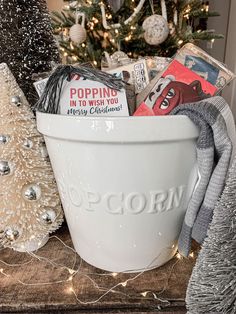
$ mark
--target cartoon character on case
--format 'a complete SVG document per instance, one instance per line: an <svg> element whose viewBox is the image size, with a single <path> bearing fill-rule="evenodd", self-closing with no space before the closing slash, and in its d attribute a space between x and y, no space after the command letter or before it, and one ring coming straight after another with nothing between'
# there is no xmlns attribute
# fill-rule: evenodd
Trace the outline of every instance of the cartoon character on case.
<svg viewBox="0 0 236 314"><path fill-rule="evenodd" d="M205 94L202 89L201 82L197 80L194 81L188 85L188 84L181 82L175 80L174 76L170 75L165 76L167 77L161 79L158 84L155 88L149 95L145 101L145 103L148 107L152 109L155 115L166 115L175 107L180 104L199 101L205 98L210 96L210 94Z"/></svg>

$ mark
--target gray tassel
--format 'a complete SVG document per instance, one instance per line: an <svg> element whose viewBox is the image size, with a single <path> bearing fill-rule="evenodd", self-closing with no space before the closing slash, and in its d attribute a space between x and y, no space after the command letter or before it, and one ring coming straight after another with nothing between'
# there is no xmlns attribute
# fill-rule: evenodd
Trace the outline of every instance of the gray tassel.
<svg viewBox="0 0 236 314"><path fill-rule="evenodd" d="M116 77L115 75L109 74L93 68L80 65L81 66L76 67L69 65L59 65L55 70L50 76L46 85L43 93L36 105L36 110L43 112L49 113L56 114L60 113L60 107L59 105L60 101L60 97L63 89L63 85L66 80L70 81L73 76L76 75L83 77L85 79L96 81L102 83L111 89L120 90L124 88L125 82L122 81L122 79Z"/></svg>

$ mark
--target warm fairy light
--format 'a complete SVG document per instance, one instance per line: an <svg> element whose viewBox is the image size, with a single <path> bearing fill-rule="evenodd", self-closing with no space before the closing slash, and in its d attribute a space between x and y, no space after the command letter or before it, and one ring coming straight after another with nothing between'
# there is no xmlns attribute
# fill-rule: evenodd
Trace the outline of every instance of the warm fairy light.
<svg viewBox="0 0 236 314"><path fill-rule="evenodd" d="M67 10L71 9L70 8L70 6L68 5L64 5L64 9Z"/></svg>
<svg viewBox="0 0 236 314"><path fill-rule="evenodd" d="M115 277L119 274L114 272L113 272L112 275L114 277Z"/></svg>
<svg viewBox="0 0 236 314"><path fill-rule="evenodd" d="M115 29L115 33L118 34L119 33L118 29Z"/></svg>
<svg viewBox="0 0 236 314"><path fill-rule="evenodd" d="M70 268L67 269L70 274L75 274L75 270L74 270Z"/></svg>
<svg viewBox="0 0 236 314"><path fill-rule="evenodd" d="M87 46L85 45L87 44L83 43L81 45L83 48Z"/></svg>
<svg viewBox="0 0 236 314"><path fill-rule="evenodd" d="M131 26L131 30L135 30L137 28L135 26Z"/></svg>
<svg viewBox="0 0 236 314"><path fill-rule="evenodd" d="M116 41L112 38L110 41L113 43Z"/></svg>
<svg viewBox="0 0 236 314"><path fill-rule="evenodd" d="M79 60L78 59L77 56L72 56L72 60L75 61Z"/></svg>
<svg viewBox="0 0 236 314"><path fill-rule="evenodd" d="M188 5L185 11L183 16L188 19L189 19L189 14L191 11L191 9L189 5Z"/></svg>
<svg viewBox="0 0 236 314"><path fill-rule="evenodd" d="M92 19L95 24L97 24L99 21L97 18L93 17Z"/></svg>
<svg viewBox="0 0 236 314"><path fill-rule="evenodd" d="M183 40L179 40L178 43L180 46L183 42Z"/></svg>
<svg viewBox="0 0 236 314"><path fill-rule="evenodd" d="M200 33L201 32L200 28L198 31L197 29L197 33Z"/></svg>
<svg viewBox="0 0 236 314"><path fill-rule="evenodd" d="M65 51L65 48L63 47L60 48L61 51Z"/></svg>
<svg viewBox="0 0 236 314"><path fill-rule="evenodd" d="M182 257L180 253L177 253L176 256L178 259L182 259Z"/></svg>
<svg viewBox="0 0 236 314"><path fill-rule="evenodd" d="M95 60L94 59L93 63L96 67L97 65L97 61Z"/></svg>
<svg viewBox="0 0 236 314"><path fill-rule="evenodd" d="M112 273L95 273L97 272L87 273L82 267L82 259L80 259L80 263L78 264L77 258L80 258L74 249L66 244L59 238L56 236L51 236L50 239L53 238L57 239L63 246L73 252L74 256L74 261L72 267L68 267L64 265L56 263L55 261L42 256L36 254L32 252L24 252L32 258L24 263L16 264L8 264L6 261L0 260L0 262L9 267L20 267L22 270L22 266L28 264L32 262L33 258L44 263L47 263L55 268L60 269L66 269L70 275L60 280L44 282L28 282L30 281L24 282L24 279L19 279L13 275L6 273L3 268L0 268L0 272L3 276L12 278L16 282L21 285L26 286L43 286L55 284L65 284L66 286L64 292L68 294L73 294L77 302L84 305L90 304L94 304L102 300L106 296L110 293L121 293L117 288L121 287L126 287L129 282L134 282L138 278L143 275L160 255L156 256L154 260L150 261L150 262L144 270L134 275L125 275L130 277L125 281L120 282L116 282L115 278L119 273L114 272ZM74 290L73 284L73 280L79 280L83 276L90 281L94 288L98 289L101 293L96 299L90 300L84 300L79 298L79 294ZM96 279L98 275L99 276L110 276L114 277L115 282L113 286L108 288L102 287L90 276L94 274ZM142 292L137 292L136 298L142 299L142 297L146 297L149 292L153 298L156 299L158 298L154 292L150 291L144 291ZM162 292L168 287L168 283L170 276L168 273L168 277L163 289ZM134 297L127 293L125 288L123 293L127 298ZM174 272L174 267L178 262L177 260L173 265L171 269L171 273ZM169 246L168 250L172 249ZM77 274L79 275L77 279Z"/></svg>
<svg viewBox="0 0 236 314"><path fill-rule="evenodd" d="M69 55L68 54L66 51L64 54L65 57Z"/></svg>
<svg viewBox="0 0 236 314"><path fill-rule="evenodd" d="M130 35L129 35L125 37L125 41L127 41L131 40L132 36Z"/></svg>
<svg viewBox="0 0 236 314"><path fill-rule="evenodd" d="M74 47L71 41L70 43L70 47L73 51L74 49Z"/></svg>
<svg viewBox="0 0 236 314"><path fill-rule="evenodd" d="M192 258L194 257L194 252L192 252L188 255Z"/></svg>
<svg viewBox="0 0 236 314"><path fill-rule="evenodd" d="M104 38L106 38L110 35L106 32L104 32L103 35Z"/></svg>

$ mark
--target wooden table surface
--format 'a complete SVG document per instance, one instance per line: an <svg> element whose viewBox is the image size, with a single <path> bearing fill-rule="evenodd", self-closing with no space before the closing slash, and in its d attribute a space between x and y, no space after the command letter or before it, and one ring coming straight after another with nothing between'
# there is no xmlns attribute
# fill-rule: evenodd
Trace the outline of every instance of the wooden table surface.
<svg viewBox="0 0 236 314"><path fill-rule="evenodd" d="M55 234L58 238L52 237L45 246L36 252L36 257L26 253L21 253L8 249L0 249L0 313L94 313L157 313L186 313L184 300L187 286L196 257L184 258L180 259L176 257L161 267L142 273L135 279L138 273L116 275L100 270L86 263L77 255L57 239L62 239L65 244L72 247L72 242L65 224ZM80 270L75 274L71 274L69 269ZM197 255L198 248L194 248L194 255ZM126 282L126 286L121 285Z"/></svg>

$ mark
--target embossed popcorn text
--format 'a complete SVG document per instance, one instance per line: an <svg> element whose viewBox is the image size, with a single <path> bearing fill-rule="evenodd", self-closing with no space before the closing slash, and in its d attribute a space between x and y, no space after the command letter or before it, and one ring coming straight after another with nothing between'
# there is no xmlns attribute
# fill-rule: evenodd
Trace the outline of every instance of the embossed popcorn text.
<svg viewBox="0 0 236 314"><path fill-rule="evenodd" d="M186 186L182 185L177 187L172 187L167 190L152 190L148 192L143 193L139 192L131 192L127 193L121 192L113 192L101 193L92 191L80 190L75 186L68 187L68 195L70 200L73 205L82 209L92 212L96 210L98 205L101 209L101 204L103 209L111 214L121 215L124 214L138 214L144 212L151 214L156 214L164 212L169 211L180 206L184 196L185 187Z"/></svg>

